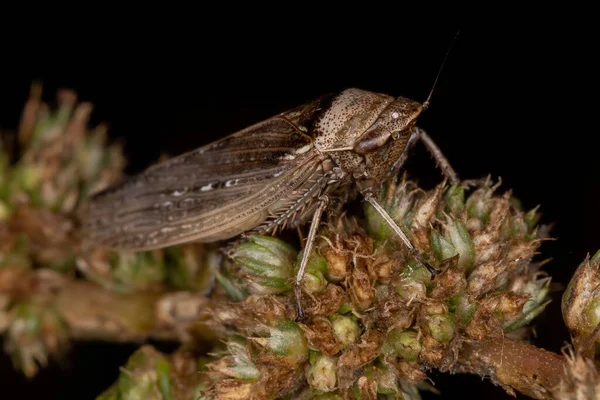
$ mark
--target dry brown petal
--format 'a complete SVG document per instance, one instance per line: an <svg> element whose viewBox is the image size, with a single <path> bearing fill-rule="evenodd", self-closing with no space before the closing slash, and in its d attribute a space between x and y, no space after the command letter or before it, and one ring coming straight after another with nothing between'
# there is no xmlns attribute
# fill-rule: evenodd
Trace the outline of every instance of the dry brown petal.
<svg viewBox="0 0 600 400"><path fill-rule="evenodd" d="M518 239L512 241L507 256L508 265L507 270L509 273L513 273L521 267L529 263L536 253L541 244L542 240L540 239L530 240Z"/></svg>
<svg viewBox="0 0 600 400"><path fill-rule="evenodd" d="M415 215L412 224L412 228L427 227L434 216L438 208L446 182L445 181L437 186L434 190L430 191L428 195L420 201L419 205L415 211Z"/></svg>
<svg viewBox="0 0 600 400"><path fill-rule="evenodd" d="M553 397L558 400L583 399L597 399L600 395L600 385L599 374L593 360L585 357L581 354L576 352L570 347L565 352L565 374L559 385L551 390Z"/></svg>
<svg viewBox="0 0 600 400"><path fill-rule="evenodd" d="M215 387L208 392L208 397L221 400L247 400L258 399L256 391L255 385L251 383L246 383L233 379L222 379L217 382Z"/></svg>
<svg viewBox="0 0 600 400"><path fill-rule="evenodd" d="M477 266L475 270L471 273L468 279L468 292L473 298L477 298L486 293L494 289L502 284L498 279L501 274L505 274L507 263L503 260L498 260L496 261L489 262Z"/></svg>
<svg viewBox="0 0 600 400"><path fill-rule="evenodd" d="M424 367L420 364L416 362L412 363L408 363L402 360L397 361L394 365L399 372L400 377L406 380L411 383L416 384L423 382L427 378L427 374L423 371Z"/></svg>
<svg viewBox="0 0 600 400"><path fill-rule="evenodd" d="M421 306L420 311L421 317L426 317L427 315L431 315L444 314L448 312L448 308L445 302L437 300L433 301L433 300Z"/></svg>
<svg viewBox="0 0 600 400"><path fill-rule="evenodd" d="M419 354L420 359L426 363L432 365L436 365L440 364L444 357L445 347L442 343L439 342L429 335L425 335L422 342L422 348Z"/></svg>
<svg viewBox="0 0 600 400"><path fill-rule="evenodd" d="M413 305L407 305L405 301L399 296L396 294L386 297L377 303L375 308L369 315L369 320L375 323L378 328L383 332L388 332L393 328L405 329L411 326L414 321L416 309L416 303Z"/></svg>
<svg viewBox="0 0 600 400"><path fill-rule="evenodd" d="M333 356L337 354L340 349L333 332L331 322L327 319L323 317L317 317L306 324L298 323L304 332L311 348L319 351L329 356Z"/></svg>
<svg viewBox="0 0 600 400"><path fill-rule="evenodd" d="M482 220L477 217L473 217L467 218L465 225L468 231L472 237L473 239L474 244L475 242L474 237L478 233L482 231L484 227L484 224Z"/></svg>
<svg viewBox="0 0 600 400"><path fill-rule="evenodd" d="M292 302L284 301L279 297L269 296L249 295L241 304L243 308L243 312L247 315L252 315L259 321L269 324L285 319L293 320L295 315L295 305L290 304Z"/></svg>
<svg viewBox="0 0 600 400"><path fill-rule="evenodd" d="M507 242L497 242L493 241L492 235L484 233L479 234L475 234L473 238L474 252L475 252L474 265L477 266L505 259L510 244Z"/></svg>
<svg viewBox="0 0 600 400"><path fill-rule="evenodd" d="M374 379L370 379L365 376L362 376L358 379L357 384L360 395L360 400L377 400L377 388L378 382Z"/></svg>
<svg viewBox="0 0 600 400"><path fill-rule="evenodd" d="M329 279L337 282L341 281L347 277L349 273L349 258L348 253L339 250L331 247L326 247L321 250L321 254L325 259L327 263L327 274Z"/></svg>
<svg viewBox="0 0 600 400"><path fill-rule="evenodd" d="M427 196L420 201L415 211L415 215L412 224L411 229L413 237L412 238L413 245L422 253L429 252L430 250L430 223L434 217L438 208L446 181L437 186L434 190L429 192Z"/></svg>
<svg viewBox="0 0 600 400"><path fill-rule="evenodd" d="M203 313L203 309L207 308L208 299L202 293L180 292L173 292L162 296L155 306L156 326L160 328L172 329L179 333L180 337L186 339L189 335L187 332L191 325L199 321Z"/></svg>
<svg viewBox="0 0 600 400"><path fill-rule="evenodd" d="M262 333L267 334L268 330L267 326L281 320L287 319L292 320L295 316L295 309L291 302L284 302L279 299L269 296L250 295L243 301L239 303L235 303L227 301L210 303L212 305L203 311L200 317L207 320L206 325L209 329L214 330L222 334L226 334L229 328L234 327L239 331L246 332L248 336Z"/></svg>
<svg viewBox="0 0 600 400"><path fill-rule="evenodd" d="M389 283L391 276L392 271L394 268L396 260L390 259L388 255L383 253L380 253L375 255L373 259L369 259L366 265L367 272L372 282L378 281L382 283Z"/></svg>
<svg viewBox="0 0 600 400"><path fill-rule="evenodd" d="M312 303L305 307L306 314L310 316L328 316L337 312L344 302L346 298L346 293L341 287L331 283L328 284L324 293L313 296L308 300Z"/></svg>
<svg viewBox="0 0 600 400"><path fill-rule="evenodd" d="M467 283L463 272L458 269L458 262L459 256L457 255L443 261L439 267L442 272L434 279L434 286L431 292L431 297L440 300L448 300L466 287Z"/></svg>
<svg viewBox="0 0 600 400"><path fill-rule="evenodd" d="M523 306L530 297L526 295L508 292L492 296L479 300L477 304L477 310L473 318L467 326L465 331L467 335L476 340L481 340L493 337L503 337L504 333L502 322L503 321L510 320L521 315ZM502 321L499 321L498 314L501 315Z"/></svg>
<svg viewBox="0 0 600 400"><path fill-rule="evenodd" d="M361 342L352 345L339 357L338 364L338 381L341 389L346 389L352 386L355 379L355 371L361 367L372 361L379 355L381 347L386 337L377 330L371 329L361 336Z"/></svg>
<svg viewBox="0 0 600 400"><path fill-rule="evenodd" d="M270 365L268 360L260 360L257 366L260 371L260 379L256 382L250 383L246 383L240 380L229 378L218 372L209 372L207 375L212 386L207 392L208 397L214 399L236 399L253 400L272 399L279 398L296 390L305 383L303 368L293 368L283 365Z"/></svg>
<svg viewBox="0 0 600 400"><path fill-rule="evenodd" d="M365 310L371 306L375 297L375 294L368 275L362 268L354 268L351 276L349 280L349 290L352 301L357 307L360 310Z"/></svg>
<svg viewBox="0 0 600 400"><path fill-rule="evenodd" d="M510 195L510 191L506 192L502 198L495 198L491 200L493 203L492 209L489 215L485 230L486 234L490 235L492 241L497 241L501 240L503 235L507 232L508 225L510 224L510 205L509 201Z"/></svg>
<svg viewBox="0 0 600 400"><path fill-rule="evenodd" d="M522 294L510 292L500 294L498 305L495 310L501 314L504 321L513 319L522 315L522 311L523 307L530 297L528 294Z"/></svg>

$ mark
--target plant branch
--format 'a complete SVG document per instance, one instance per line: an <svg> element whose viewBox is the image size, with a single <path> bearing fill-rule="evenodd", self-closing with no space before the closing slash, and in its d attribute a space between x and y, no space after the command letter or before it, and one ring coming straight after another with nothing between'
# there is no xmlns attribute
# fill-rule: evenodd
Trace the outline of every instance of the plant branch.
<svg viewBox="0 0 600 400"><path fill-rule="evenodd" d="M489 376L495 384L502 386L510 393L514 395L513 389L533 398L540 399L552 399L551 391L555 389L564 377L565 371L565 358L557 354L534 346L528 343L506 339L497 338L489 340L465 343L461 351L457 365L453 370L454 372L473 373L483 376Z"/></svg>
<svg viewBox="0 0 600 400"><path fill-rule="evenodd" d="M120 294L109 291L92 282L77 279L49 270L26 271L19 268L5 268L0 271L0 295L7 295L15 303L31 302L43 305L58 314L67 327L69 337L73 339L110 341L119 342L138 342L150 338L164 340L174 340L185 341L190 339L189 327L197 321L200 313L205 307L207 300L202 294L182 291L163 291L139 292L128 294Z"/></svg>

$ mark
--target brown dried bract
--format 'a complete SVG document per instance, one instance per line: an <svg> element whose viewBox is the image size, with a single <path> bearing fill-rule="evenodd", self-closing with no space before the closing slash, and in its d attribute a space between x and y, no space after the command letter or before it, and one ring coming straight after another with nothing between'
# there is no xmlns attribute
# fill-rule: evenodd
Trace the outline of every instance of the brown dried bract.
<svg viewBox="0 0 600 400"><path fill-rule="evenodd" d="M309 301L311 302L305 309L307 315L316 316L328 316L334 314L342 305L347 297L345 291L339 286L331 283L327 285L324 293L312 296Z"/></svg>
<svg viewBox="0 0 600 400"><path fill-rule="evenodd" d="M529 298L529 295L518 294L509 292L496 295L481 299L478 303L477 310L473 318L467 326L464 332L471 338L477 340L483 340L492 337L501 337L504 335L503 322L514 319L522 314L523 306ZM501 319L497 319L499 314Z"/></svg>
<svg viewBox="0 0 600 400"><path fill-rule="evenodd" d="M311 348L315 349L329 356L335 356L340 350L339 344L337 342L332 329L331 322L327 319L323 317L317 317L306 324L298 323L303 330Z"/></svg>
<svg viewBox="0 0 600 400"><path fill-rule="evenodd" d="M417 384L423 382L427 378L427 374L424 372L424 368L421 364L417 363L408 363L402 360L398 360L398 361L394 363L395 368L397 369L401 378L406 380L413 384Z"/></svg>
<svg viewBox="0 0 600 400"><path fill-rule="evenodd" d="M397 328L404 329L410 327L414 322L416 307L407 305L405 301L401 297L394 293L393 295L387 296L378 302L374 310L368 314L368 318L376 324L377 328L384 332L388 332L392 329Z"/></svg>
<svg viewBox="0 0 600 400"><path fill-rule="evenodd" d="M327 247L323 246L320 252L327 262L327 274L329 279L333 281L338 282L344 280L348 276L349 272L349 255L347 252L331 247Z"/></svg>
<svg viewBox="0 0 600 400"><path fill-rule="evenodd" d="M357 384L358 390L360 394L360 400L377 400L377 389L378 383L376 379L370 379L366 376L362 376L358 379Z"/></svg>
<svg viewBox="0 0 600 400"><path fill-rule="evenodd" d="M385 339L385 335L375 329L371 329L362 336L361 342L351 345L345 353L341 355L338 361L338 381L340 389L347 389L354 383L356 370L374 360L380 353L381 347Z"/></svg>
<svg viewBox="0 0 600 400"><path fill-rule="evenodd" d="M371 306L374 300L375 296L371 281L367 272L361 268L353 268L352 274L349 280L349 291L353 304L356 305L359 310L365 310Z"/></svg>
<svg viewBox="0 0 600 400"><path fill-rule="evenodd" d="M459 270L458 263L459 256L458 255L444 260L438 268L443 271L434 279L434 285L430 294L431 297L439 300L448 300L466 287L466 281L463 272Z"/></svg>

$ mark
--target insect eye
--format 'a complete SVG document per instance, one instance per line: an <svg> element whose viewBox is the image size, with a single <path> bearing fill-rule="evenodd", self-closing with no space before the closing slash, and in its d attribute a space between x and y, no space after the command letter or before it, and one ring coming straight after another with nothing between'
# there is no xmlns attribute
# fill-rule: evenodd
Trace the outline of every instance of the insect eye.
<svg viewBox="0 0 600 400"><path fill-rule="evenodd" d="M399 117L399 113L397 112L392 112L391 117L393 119L398 119Z"/></svg>

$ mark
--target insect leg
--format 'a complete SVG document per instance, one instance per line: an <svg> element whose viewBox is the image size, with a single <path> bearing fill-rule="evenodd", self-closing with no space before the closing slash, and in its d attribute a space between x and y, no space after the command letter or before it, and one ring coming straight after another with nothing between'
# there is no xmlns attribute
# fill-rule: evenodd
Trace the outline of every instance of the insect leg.
<svg viewBox="0 0 600 400"><path fill-rule="evenodd" d="M438 271L426 261L422 257L417 250L410 241L407 236L398 225L379 203L374 198L371 193L365 193L365 201L369 202L375 209L398 235L415 258L428 269L432 276L436 275Z"/></svg>
<svg viewBox="0 0 600 400"><path fill-rule="evenodd" d="M302 308L300 298L301 300L301 284L312 248L313 247L317 232L323 212L329 203L329 198L324 195L319 198L319 202L312 219L309 232L300 265L296 278L294 290L297 302L298 320L303 320L305 317Z"/></svg>
<svg viewBox="0 0 600 400"><path fill-rule="evenodd" d="M418 133L419 137L425 145L436 160L439 166L443 172L446 177L454 184L459 184L459 179L457 174L439 148L431 138L424 130L420 128L415 128Z"/></svg>

